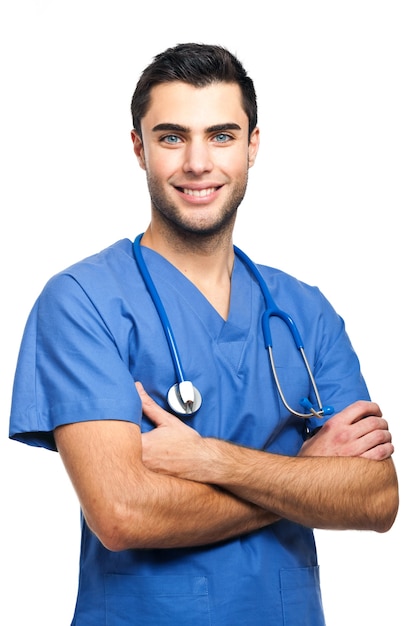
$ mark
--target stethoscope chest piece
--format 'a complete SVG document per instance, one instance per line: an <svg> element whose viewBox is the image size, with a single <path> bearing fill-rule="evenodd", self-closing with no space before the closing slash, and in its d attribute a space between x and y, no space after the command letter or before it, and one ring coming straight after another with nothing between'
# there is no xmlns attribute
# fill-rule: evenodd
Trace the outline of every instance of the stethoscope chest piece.
<svg viewBox="0 0 417 626"><path fill-rule="evenodd" d="M167 402L170 407L178 416L191 417L199 410L202 404L202 396L196 387L189 381L183 381L179 383L175 383L168 391L167 396Z"/></svg>

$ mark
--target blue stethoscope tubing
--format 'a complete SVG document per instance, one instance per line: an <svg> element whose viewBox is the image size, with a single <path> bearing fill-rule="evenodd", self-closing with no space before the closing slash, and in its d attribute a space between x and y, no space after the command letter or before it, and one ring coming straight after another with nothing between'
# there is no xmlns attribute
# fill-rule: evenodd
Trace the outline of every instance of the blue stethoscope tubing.
<svg viewBox="0 0 417 626"><path fill-rule="evenodd" d="M239 257L252 273L258 282L264 298L266 307L261 319L265 347L268 351L271 368L278 393L286 409L295 416L303 418L320 417L334 413L333 407L323 406L312 371L306 356L302 339L295 323L291 316L277 307L263 277L257 267L249 257L242 251L234 245L234 252ZM290 407L286 399L279 380L273 358L272 341L270 326L270 317L277 317L284 321L291 333L295 344L302 357L316 400L318 409L316 410L308 398L301 398L300 405L308 411L304 414ZM201 394L185 376L174 334L164 307L154 283L151 277L142 254L140 243L144 233L136 237L133 243L134 254L139 270L159 316L171 354L177 381L168 391L167 398L170 407L179 415L192 415L196 413L202 404Z"/></svg>
<svg viewBox="0 0 417 626"><path fill-rule="evenodd" d="M291 316L278 307L273 299L264 279L257 267L249 257L240 249L234 246L235 253L246 265L254 275L260 287L265 301L266 307L261 319L265 347L268 352L272 371L277 389L282 402L289 412L296 416L301 418L320 417L333 414L335 410L330 406L323 406L314 376L305 352L304 345L297 327ZM287 402L280 383L274 361L272 347L272 339L270 327L270 321L271 317L277 317L284 321L291 333L295 344L301 355L317 402L318 410L315 410L312 404L308 398L300 398L300 405L309 411L308 413L301 413L292 408Z"/></svg>
<svg viewBox="0 0 417 626"><path fill-rule="evenodd" d="M192 415L196 413L202 404L202 400L200 392L191 382L186 379L175 338L169 319L154 283L151 277L142 254L140 242L143 236L143 233L136 237L133 244L133 248L137 264L147 289L150 294L155 307L158 313L167 340L176 374L176 378L177 382L170 388L167 394L167 402L177 415Z"/></svg>

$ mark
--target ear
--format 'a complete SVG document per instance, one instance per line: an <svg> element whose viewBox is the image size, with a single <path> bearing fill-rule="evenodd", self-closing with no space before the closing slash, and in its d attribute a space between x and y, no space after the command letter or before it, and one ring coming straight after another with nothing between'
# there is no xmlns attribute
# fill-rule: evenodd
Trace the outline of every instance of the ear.
<svg viewBox="0 0 417 626"><path fill-rule="evenodd" d="M139 136L136 130L131 130L131 137L133 144L133 148L139 164L142 169L146 170L146 165L144 151L143 141Z"/></svg>
<svg viewBox="0 0 417 626"><path fill-rule="evenodd" d="M254 165L256 157L258 152L260 140L260 132L258 126L252 131L249 142L248 159L248 167L252 167Z"/></svg>

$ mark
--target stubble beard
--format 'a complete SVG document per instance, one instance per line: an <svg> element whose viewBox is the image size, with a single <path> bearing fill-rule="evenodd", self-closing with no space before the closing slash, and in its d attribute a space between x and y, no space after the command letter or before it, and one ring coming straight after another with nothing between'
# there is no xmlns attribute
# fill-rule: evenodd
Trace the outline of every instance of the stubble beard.
<svg viewBox="0 0 417 626"><path fill-rule="evenodd" d="M221 210L211 221L193 219L193 216L188 218L182 213L180 208L170 200L161 188L159 182L149 174L147 174L147 182L152 205L154 210L165 225L167 229L172 231L175 235L198 240L210 239L223 234L231 234L236 217L237 211L245 195L248 181L248 173L245 177L235 185L225 202Z"/></svg>

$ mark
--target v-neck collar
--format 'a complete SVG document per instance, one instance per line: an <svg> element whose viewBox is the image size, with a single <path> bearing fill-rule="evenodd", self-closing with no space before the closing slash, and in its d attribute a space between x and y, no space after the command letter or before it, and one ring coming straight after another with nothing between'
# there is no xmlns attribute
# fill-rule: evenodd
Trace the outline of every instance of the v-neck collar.
<svg viewBox="0 0 417 626"><path fill-rule="evenodd" d="M231 288L229 314L226 321L222 317L199 289L192 282L164 257L150 248L143 247L142 252L153 280L169 316L169 309L181 303L188 308L193 310L203 323L207 331L214 340L222 342L245 341L251 327L252 313L253 281L248 270L240 259L235 256L231 280ZM175 298L171 297L174 290Z"/></svg>

